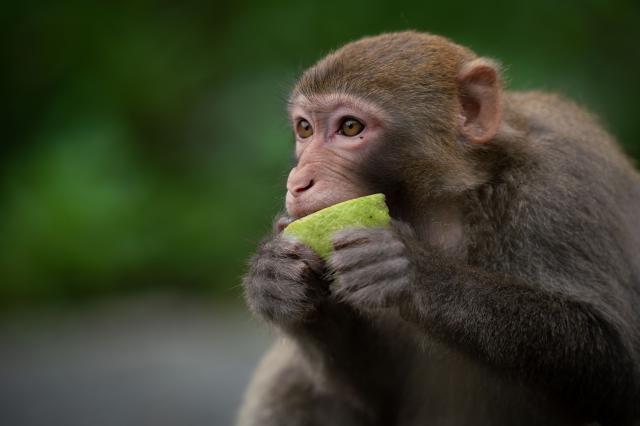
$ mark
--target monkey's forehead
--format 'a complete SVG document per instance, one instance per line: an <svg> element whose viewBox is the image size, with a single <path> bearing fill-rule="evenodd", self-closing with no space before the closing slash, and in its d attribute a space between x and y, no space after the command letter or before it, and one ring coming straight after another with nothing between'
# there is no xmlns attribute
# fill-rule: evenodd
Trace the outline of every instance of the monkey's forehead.
<svg viewBox="0 0 640 426"><path fill-rule="evenodd" d="M409 31L368 37L349 43L326 56L304 72L293 89L291 99L302 93L308 97L314 94L347 93L378 102L388 107L400 100L417 102L437 92L453 92L456 86L456 76L462 64L476 57L474 53L442 37Z"/></svg>
<svg viewBox="0 0 640 426"><path fill-rule="evenodd" d="M289 115L292 119L301 113L313 114L314 113L325 113L334 111L340 108L354 110L376 118L382 121L389 119L388 114L382 106L371 100L351 94L340 92L335 92L331 93L305 94L297 94L288 102L288 111Z"/></svg>

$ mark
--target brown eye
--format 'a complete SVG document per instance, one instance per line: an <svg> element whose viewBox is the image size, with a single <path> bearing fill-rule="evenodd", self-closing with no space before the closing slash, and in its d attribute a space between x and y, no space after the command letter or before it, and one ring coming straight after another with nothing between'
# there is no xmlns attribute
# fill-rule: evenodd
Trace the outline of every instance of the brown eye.
<svg viewBox="0 0 640 426"><path fill-rule="evenodd" d="M355 136L362 132L364 128L363 124L357 120L352 118L346 118L342 123L339 132L341 134L351 137Z"/></svg>
<svg viewBox="0 0 640 426"><path fill-rule="evenodd" d="M307 120L301 119L297 124L296 128L298 135L302 138L307 138L313 134L313 129L311 125Z"/></svg>

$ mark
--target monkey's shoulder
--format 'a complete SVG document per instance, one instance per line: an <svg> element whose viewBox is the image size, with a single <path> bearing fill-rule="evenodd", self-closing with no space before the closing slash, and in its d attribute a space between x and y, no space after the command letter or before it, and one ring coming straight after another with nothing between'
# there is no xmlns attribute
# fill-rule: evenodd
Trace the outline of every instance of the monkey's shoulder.
<svg viewBox="0 0 640 426"><path fill-rule="evenodd" d="M539 91L528 91L524 92L507 92L504 101L504 107L507 117L516 116L526 121L530 133L535 134L541 132L546 134L551 139L562 139L578 141L583 144L592 142L596 145L604 145L613 146L615 142L602 126L598 118L585 107L568 98L558 94Z"/></svg>
<svg viewBox="0 0 640 426"><path fill-rule="evenodd" d="M584 108L569 98L557 93L534 90L529 91L509 91L505 92L504 101L506 107L510 109L515 109L531 117L538 116L555 116L560 115L565 117L570 116L580 119L590 121L594 121L595 117Z"/></svg>
<svg viewBox="0 0 640 426"><path fill-rule="evenodd" d="M566 176L585 182L601 180L616 187L625 187L640 183L638 175L629 159L615 140L600 123L598 118L584 107L565 97L557 94L537 91L507 92L504 101L505 119L525 134L531 160L537 158L541 173L546 176ZM566 183L565 179L558 182ZM611 182L612 175L615 182Z"/></svg>

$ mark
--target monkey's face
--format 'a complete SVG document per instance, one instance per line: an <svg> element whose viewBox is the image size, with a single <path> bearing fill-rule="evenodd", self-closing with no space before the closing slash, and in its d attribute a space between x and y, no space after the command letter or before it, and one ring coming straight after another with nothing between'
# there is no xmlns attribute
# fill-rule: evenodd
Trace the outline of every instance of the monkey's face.
<svg viewBox="0 0 640 426"><path fill-rule="evenodd" d="M342 201L377 192L384 192L390 202L389 208L397 212L417 196L457 195L488 180L489 174L475 158L481 147L494 138L501 124L501 89L497 67L492 61L477 57L464 49L452 48L447 40L433 36L408 33L386 37L380 51L380 37L367 38L347 45L324 58L303 74L292 91L289 113L296 140L296 165L290 172L287 184L286 207L291 216L298 218ZM445 51L447 60L439 60Z"/></svg>
<svg viewBox="0 0 640 426"><path fill-rule="evenodd" d="M286 207L289 214L296 218L304 216L339 202L373 193L376 189L371 187L362 174L362 164L382 143L387 118L383 111L372 104L344 94L315 95L311 98L300 95L293 99L288 110L296 141L295 153L297 162L295 166L290 172L287 182Z"/></svg>

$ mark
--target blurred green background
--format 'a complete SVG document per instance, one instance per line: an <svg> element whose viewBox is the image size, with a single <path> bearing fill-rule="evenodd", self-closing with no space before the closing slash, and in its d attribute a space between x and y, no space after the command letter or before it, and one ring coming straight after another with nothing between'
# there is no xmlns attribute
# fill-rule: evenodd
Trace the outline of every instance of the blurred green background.
<svg viewBox="0 0 640 426"><path fill-rule="evenodd" d="M161 1L93 2L66 0L55 2L23 0L4 3L1 14L2 52L3 137L0 146L0 301L2 309L55 301L95 300L107 296L161 289L223 300L240 301L239 279L249 254L283 204L284 182L291 157L292 137L285 121L284 102L289 87L301 71L335 47L364 35L411 28L445 35L503 63L510 89L538 88L567 94L600 115L605 126L616 135L630 155L640 157L640 128L637 123L640 67L640 8L635 1L552 1L519 2L341 1L308 2L251 0L231 2Z"/></svg>

